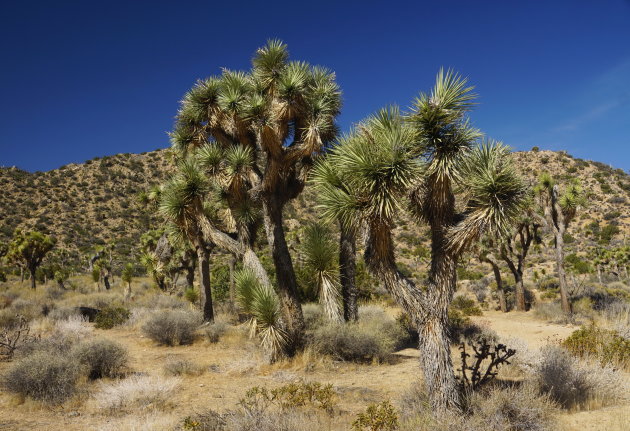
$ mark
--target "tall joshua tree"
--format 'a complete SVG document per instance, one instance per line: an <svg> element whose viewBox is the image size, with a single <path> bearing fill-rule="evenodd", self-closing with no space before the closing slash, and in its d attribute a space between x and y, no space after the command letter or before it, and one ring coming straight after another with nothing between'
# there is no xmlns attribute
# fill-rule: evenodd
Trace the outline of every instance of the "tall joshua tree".
<svg viewBox="0 0 630 431"><path fill-rule="evenodd" d="M343 321L342 310L340 306L339 284L337 278L339 271L336 259L337 259L336 243L331 239L330 232L323 226L318 224L308 225L305 230L302 246L306 264L315 276L319 299L320 302L328 319L334 322L339 322Z"/></svg>
<svg viewBox="0 0 630 431"><path fill-rule="evenodd" d="M480 262L487 263L491 266L494 274L496 285L496 291L498 296L500 309L504 313L509 311L508 308L500 267L500 262L493 252L495 248L494 242L492 238L485 238L478 250L478 257Z"/></svg>
<svg viewBox="0 0 630 431"><path fill-rule="evenodd" d="M236 146L248 151L253 160L253 167L237 187L226 190L230 208L236 211L241 204L248 199L261 208L264 225L276 273L279 294L291 342L286 345L295 347L300 344L304 325L293 264L286 241L283 223L283 209L288 201L298 196L303 189L306 176L314 156L336 136L335 119L340 109L340 92L333 73L326 69L312 66L304 62L290 61L286 45L279 41L273 40L257 50L252 60L252 69L248 72L223 71L222 75L199 81L184 97L172 137L174 147L184 154L192 147L201 147L208 144L225 150ZM218 236L212 239L219 245L245 258L244 252L252 249L234 244L218 244L222 240L229 242L227 238L214 231Z"/></svg>
<svg viewBox="0 0 630 431"><path fill-rule="evenodd" d="M343 220L336 220L339 226L340 231L339 236L339 266L340 280L343 304L344 321L358 321L358 288L356 284L356 251L357 233L353 226L343 222ZM314 166L312 176L316 184L325 184L329 187L338 188L341 193L349 194L348 185L343 182L338 173L335 166L324 157L321 161Z"/></svg>
<svg viewBox="0 0 630 431"><path fill-rule="evenodd" d="M358 229L360 223L368 229L365 259L370 269L382 282L398 303L410 316L420 335L421 365L432 405L436 411L460 406L459 391L453 371L449 345L447 311L456 286L456 266L459 258L482 234L490 232L504 233L511 221L519 213L524 189L509 160L509 150L501 144L485 144L477 146L481 134L469 125L466 115L474 99L471 88L466 86L466 80L451 72L439 72L436 84L431 93L420 95L409 114L402 116L397 108L384 109L361 124L354 133L341 139L325 163L331 163L348 189L343 190L327 182L325 178L315 178L325 217ZM401 273L396 266L392 229L404 201L419 222L427 222L431 229L431 263L425 286L420 287ZM458 212L455 205L455 189L459 185L465 196L464 212Z"/></svg>
<svg viewBox="0 0 630 431"><path fill-rule="evenodd" d="M49 251L55 246L56 240L52 237L36 231L24 231L16 229L13 238L8 247L7 260L10 262L28 270L31 276L31 288L36 289L36 272L42 261Z"/></svg>
<svg viewBox="0 0 630 431"><path fill-rule="evenodd" d="M565 258L564 253L564 236L568 227L575 217L579 208L585 205L586 201L584 192L578 179L573 181L567 186L561 195L559 186L555 184L552 178L549 174L543 174L536 189L539 193L541 205L544 213L544 217L538 217L544 225L551 230L554 236L554 243L557 273L559 281L562 309L566 313L572 313L572 307L569 296L567 278L564 263Z"/></svg>
<svg viewBox="0 0 630 431"><path fill-rule="evenodd" d="M514 228L508 235L500 239L500 243L499 247L501 259L505 262L512 273L515 281L515 289L516 309L520 311L526 311L526 304L525 291L523 279L523 274L525 266L525 261L529 251L533 243L540 243L539 231L540 225L535 222L530 214L524 213L517 222Z"/></svg>
<svg viewBox="0 0 630 431"><path fill-rule="evenodd" d="M194 246L198 259L201 300L204 321L213 323L214 317L210 279L210 254L214 245L206 240L203 233L200 221L205 217L209 210L205 199L208 192L209 184L199 167L196 160L191 157L180 162L177 174L173 176L163 189L159 209L166 220L170 222L174 231L187 239Z"/></svg>

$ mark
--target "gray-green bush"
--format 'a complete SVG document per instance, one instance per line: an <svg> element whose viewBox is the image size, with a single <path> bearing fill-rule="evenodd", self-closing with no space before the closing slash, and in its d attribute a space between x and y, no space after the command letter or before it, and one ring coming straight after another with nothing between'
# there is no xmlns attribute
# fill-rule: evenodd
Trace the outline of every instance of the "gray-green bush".
<svg viewBox="0 0 630 431"><path fill-rule="evenodd" d="M187 344L191 344L194 340L196 331L201 322L200 316L189 312L178 310L163 310L153 314L142 327L144 334L160 344L170 346Z"/></svg>
<svg viewBox="0 0 630 431"><path fill-rule="evenodd" d="M77 381L81 375L81 367L75 359L64 355L52 355L47 352L41 351L15 362L4 377L4 385L7 390L15 393L51 404L61 404L75 393Z"/></svg>
<svg viewBox="0 0 630 431"><path fill-rule="evenodd" d="M128 364L128 352L121 344L107 339L96 339L83 342L76 346L72 353L77 359L82 366L84 366L90 379L96 379L104 377L115 377L120 375Z"/></svg>

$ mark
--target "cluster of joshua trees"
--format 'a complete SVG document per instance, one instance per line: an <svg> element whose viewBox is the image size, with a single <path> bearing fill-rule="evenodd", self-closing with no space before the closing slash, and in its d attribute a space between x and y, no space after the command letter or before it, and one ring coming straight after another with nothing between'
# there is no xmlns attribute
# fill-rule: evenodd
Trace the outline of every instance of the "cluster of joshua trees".
<svg viewBox="0 0 630 431"><path fill-rule="evenodd" d="M440 71L431 92L419 95L407 113L394 106L385 108L356 125L350 133L339 137L336 122L341 106L341 93L333 72L298 61L289 61L287 46L275 39L256 52L249 72L223 70L222 74L198 81L183 99L171 137L178 170L160 190L159 209L168 223L167 234L190 245L197 255L204 319L213 320L212 296L209 277L210 254L215 248L233 254L244 268L235 276L239 301L252 315L254 326L277 354L292 355L302 347L305 329L294 266L286 238L282 209L310 183L317 190L318 207L323 220L339 228L339 245L335 248L316 227L305 233L313 251L305 256L316 270L320 298L330 320L357 320L355 265L357 249L364 250L368 270L380 281L410 317L420 336L421 366L435 409L458 408L460 401L449 348L447 311L455 290L458 259L486 238L507 239L522 220L529 190L514 171L506 145L485 139L466 117L476 98L466 80L453 72ZM419 285L398 270L392 232L401 211L409 212L417 223L430 226L431 260L426 279ZM273 266L271 275L261 261L258 233L263 231ZM338 253L339 267L330 266L331 253Z"/></svg>

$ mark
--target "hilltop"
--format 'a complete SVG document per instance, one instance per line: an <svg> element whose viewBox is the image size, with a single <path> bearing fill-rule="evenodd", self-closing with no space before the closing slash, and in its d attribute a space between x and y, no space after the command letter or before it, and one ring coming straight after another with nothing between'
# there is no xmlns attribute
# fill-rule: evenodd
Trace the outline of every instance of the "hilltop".
<svg viewBox="0 0 630 431"><path fill-rule="evenodd" d="M89 160L80 164L70 164L50 171L30 173L16 168L0 168L0 186L4 192L0 195L0 242L7 242L17 227L37 230L54 235L58 241L59 247L68 251L73 260L79 261L94 245L114 242L118 255L127 256L134 250L142 233L157 223L156 215L148 213L137 201L138 194L168 177L171 166L168 149L138 154L121 154ZM589 196L589 205L578 213L577 222L570 228L571 241L581 249L600 240L603 231L611 233L613 241L621 241L630 230L630 176L621 169L616 169L601 163L573 158L565 152L541 151L514 152L516 166L527 181L533 184L541 173L548 172L561 184L578 177ZM309 189L299 199L299 204L287 208L287 223L294 225L317 218ZM409 231L404 222L398 226L397 233L403 255L408 253L411 261L422 235ZM617 228L605 228L611 224Z"/></svg>

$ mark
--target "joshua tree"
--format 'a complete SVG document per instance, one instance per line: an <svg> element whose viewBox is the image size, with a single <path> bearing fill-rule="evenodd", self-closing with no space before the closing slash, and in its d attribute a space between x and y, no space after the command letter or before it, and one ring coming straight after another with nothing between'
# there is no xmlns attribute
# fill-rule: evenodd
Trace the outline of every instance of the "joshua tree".
<svg viewBox="0 0 630 431"><path fill-rule="evenodd" d="M524 263L533 242L540 243L540 238L538 232L540 225L536 224L529 215L524 214L516 224L513 230L506 236L500 239L500 243L499 247L501 259L505 262L512 273L515 281L515 289L516 309L520 311L526 311L526 305L525 290L523 280Z"/></svg>
<svg viewBox="0 0 630 431"><path fill-rule="evenodd" d="M328 230L319 224L309 225L305 230L302 245L306 265L315 276L319 300L323 307L326 315L331 321L337 322L341 322L343 318L340 302L339 285L337 278L339 270L336 260L337 254L336 244L332 239Z"/></svg>
<svg viewBox="0 0 630 431"><path fill-rule="evenodd" d="M358 294L358 289L356 283L356 231L351 227L339 220L337 220L340 229L339 240L339 268L341 288L342 293L344 317L345 321L354 321L358 320L358 306L357 302ZM316 182L325 183L330 187L338 188L343 193L350 193L347 189L348 185L343 183L333 165L325 162L315 164L313 175Z"/></svg>
<svg viewBox="0 0 630 431"><path fill-rule="evenodd" d="M465 80L451 72L441 72L431 93L417 98L410 113L403 117L396 108L384 109L361 124L352 135L343 137L323 163L331 163L347 189L343 190L319 177L315 178L325 218L358 229L360 224L367 228L365 259L371 271L377 276L400 305L410 316L420 335L421 364L432 405L436 411L460 406L459 391L453 371L449 344L447 311L456 286L456 268L459 257L484 233L504 234L510 223L520 212L524 188L510 162L508 148L500 144L484 144L478 148L480 132L470 126L465 116L475 98ZM392 229L404 200L419 221L428 223L431 229L432 255L426 285L421 288L401 273L396 266ZM459 185L466 199L463 212L458 212L455 205L455 189Z"/></svg>
<svg viewBox="0 0 630 431"><path fill-rule="evenodd" d="M134 273L134 268L132 264L131 263L127 263L124 267L121 274L121 278L123 282L127 283L127 288L125 294L125 300L129 300L131 297L131 283L133 279Z"/></svg>
<svg viewBox="0 0 630 431"><path fill-rule="evenodd" d="M31 276L31 288L36 289L36 272L42 261L46 255L55 245L56 241L53 237L45 235L36 231L24 231L17 229L14 234L12 241L9 243L7 255L8 261L28 270Z"/></svg>
<svg viewBox="0 0 630 431"><path fill-rule="evenodd" d="M206 217L207 210L205 200L209 187L208 181L200 169L195 159L191 157L180 162L177 174L167 183L162 192L160 208L160 212L171 225L174 233L181 235L194 246L198 258L201 300L204 321L213 322L214 317L210 279L210 253L214 245L205 239L200 224L200 220Z"/></svg>
<svg viewBox="0 0 630 431"><path fill-rule="evenodd" d="M277 277L279 294L291 342L287 344L289 351L300 345L304 327L295 274L283 227L283 209L286 203L301 193L313 156L335 138L337 129L334 121L340 110L340 92L333 73L323 68L311 66L305 62L290 61L286 45L274 39L264 47L257 50L252 61L253 68L248 72L223 71L222 75L200 81L185 95L172 136L173 146L183 155L192 147L201 147L209 144L213 152L216 147L226 150L236 148L244 154L248 153L253 162L245 177L232 187L225 188L229 208L235 213L248 200L261 208L266 233ZM212 239L216 244L245 259L244 252L252 250L242 240L239 249L226 247L236 244L219 244L228 238L218 236Z"/></svg>
<svg viewBox="0 0 630 431"><path fill-rule="evenodd" d="M499 264L499 261L492 251L494 247L493 241L491 239L487 239L481 243L484 245L479 249L478 257L481 262L490 264L493 270L496 284L496 290L499 300L499 305L502 312L508 312L507 299L506 301L505 289L503 285L501 272Z"/></svg>
<svg viewBox="0 0 630 431"><path fill-rule="evenodd" d="M573 181L566 188L561 196L559 186L555 184L552 178L549 174L543 174L536 189L539 194L541 206L544 213L544 217L539 217L543 224L552 231L554 238L555 253L557 272L561 297L562 310L566 313L572 313L572 307L569 296L566 272L564 265L565 258L564 253L564 236L568 227L575 217L579 208L586 203L585 195L580 183L577 179Z"/></svg>

